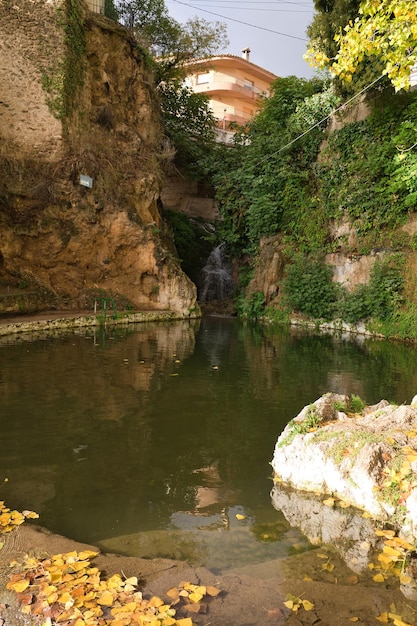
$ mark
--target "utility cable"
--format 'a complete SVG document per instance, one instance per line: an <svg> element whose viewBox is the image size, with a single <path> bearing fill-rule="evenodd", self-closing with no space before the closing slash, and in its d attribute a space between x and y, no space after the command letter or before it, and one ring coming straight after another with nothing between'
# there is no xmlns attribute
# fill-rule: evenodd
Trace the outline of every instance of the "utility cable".
<svg viewBox="0 0 417 626"><path fill-rule="evenodd" d="M226 16L204 9L195 6L179 0L172 0L173 2L207 13L227 20L232 21L248 26L269 32L300 41L307 42L307 39L284 33L263 27L251 24L247 22Z"/></svg>
<svg viewBox="0 0 417 626"><path fill-rule="evenodd" d="M292 145L324 122L328 120L333 114L338 112L367 91L380 81L387 74L383 73L381 75L366 86L360 91L356 94L355 94L345 102L344 102L322 119L282 147L276 151L257 162L253 165L256 166L268 160L274 156L280 153ZM414 54L417 49L416 47L411 50L407 53L407 58Z"/></svg>
<svg viewBox="0 0 417 626"><path fill-rule="evenodd" d="M302 138L317 127L326 121L334 114L338 112L375 85L386 75L382 73L380 76L365 87L359 92L333 110L326 116L322 119L314 124L292 140L274 152L255 163L252 167L256 167L282 152Z"/></svg>

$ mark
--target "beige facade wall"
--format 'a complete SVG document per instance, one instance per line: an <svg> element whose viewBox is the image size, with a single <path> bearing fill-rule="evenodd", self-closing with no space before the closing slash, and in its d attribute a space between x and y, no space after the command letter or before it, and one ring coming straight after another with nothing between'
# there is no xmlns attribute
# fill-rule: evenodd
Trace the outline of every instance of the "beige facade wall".
<svg viewBox="0 0 417 626"><path fill-rule="evenodd" d="M238 57L225 55L224 57L216 57L195 63L190 69L190 73L185 83L197 93L205 94L209 97L211 108L221 130L227 130L231 121L241 124L248 122L259 109L261 95L269 96L272 81L276 77L266 70Z"/></svg>

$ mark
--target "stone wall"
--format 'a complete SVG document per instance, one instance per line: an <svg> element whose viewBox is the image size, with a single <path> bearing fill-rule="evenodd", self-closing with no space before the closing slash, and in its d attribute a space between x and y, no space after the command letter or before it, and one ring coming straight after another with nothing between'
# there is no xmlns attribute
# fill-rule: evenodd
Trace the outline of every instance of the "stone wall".
<svg viewBox="0 0 417 626"><path fill-rule="evenodd" d="M47 0L17 0L17 4L0 0L1 78L7 86L7 94L1 96L0 114L0 288L25 288L42 293L43 308L89 309L97 295L114 297L119 306L128 305L136 309L171 310L187 315L196 308L196 288L180 269L174 245L162 222L158 209L162 175L160 168L163 139L158 102L151 75L143 57L126 29L105 17L91 12L81 1L81 23L85 44L80 64L80 80L69 84L68 67L73 50L64 44L62 10L59 19L55 5ZM49 110L43 77L60 78L58 68L64 69L65 97L70 99L62 125ZM91 177L91 189L80 185L80 175Z"/></svg>
<svg viewBox="0 0 417 626"><path fill-rule="evenodd" d="M0 151L9 150L9 144L16 145L24 154L42 154L42 158L51 158L61 148L61 124L50 112L46 102L46 95L41 85L43 75L52 70L63 55L64 47L62 30L57 26L58 14L53 3L46 3L42 0L12 0L0 0L0 130L1 142Z"/></svg>
<svg viewBox="0 0 417 626"><path fill-rule="evenodd" d="M192 217L202 218L209 221L216 221L219 217L218 209L214 200L208 193L201 189L199 183L190 179L178 173L176 176L172 175L165 180L161 195L164 206L183 212Z"/></svg>

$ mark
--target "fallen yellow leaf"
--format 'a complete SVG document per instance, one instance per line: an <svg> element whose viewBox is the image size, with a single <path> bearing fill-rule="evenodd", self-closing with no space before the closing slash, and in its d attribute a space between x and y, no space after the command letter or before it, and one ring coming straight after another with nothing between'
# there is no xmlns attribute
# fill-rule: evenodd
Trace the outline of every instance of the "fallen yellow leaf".
<svg viewBox="0 0 417 626"><path fill-rule="evenodd" d="M12 583L8 583L6 586L7 589L10 589L18 593L20 593L24 591L29 585L29 581L25 579Z"/></svg>
<svg viewBox="0 0 417 626"><path fill-rule="evenodd" d="M246 516L241 514L237 513L235 517L236 517L237 520L242 520L246 519Z"/></svg>
<svg viewBox="0 0 417 626"><path fill-rule="evenodd" d="M111 592L107 590L97 599L97 603L101 605L107 606L111 606L113 603L113 596Z"/></svg>

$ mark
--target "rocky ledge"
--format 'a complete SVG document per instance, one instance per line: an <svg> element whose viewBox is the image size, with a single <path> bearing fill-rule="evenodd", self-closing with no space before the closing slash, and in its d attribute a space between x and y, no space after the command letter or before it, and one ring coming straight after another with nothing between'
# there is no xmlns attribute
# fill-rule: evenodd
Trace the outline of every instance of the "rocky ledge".
<svg viewBox="0 0 417 626"><path fill-rule="evenodd" d="M277 441L272 462L275 480L297 490L317 493L334 497L369 514L373 519L390 522L408 540L417 539L417 395L409 405L395 406L384 400L375 405L365 407L359 397L327 393L303 410L289 422Z"/></svg>

